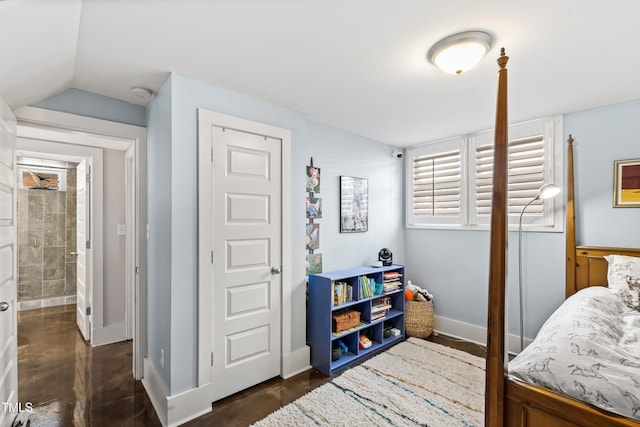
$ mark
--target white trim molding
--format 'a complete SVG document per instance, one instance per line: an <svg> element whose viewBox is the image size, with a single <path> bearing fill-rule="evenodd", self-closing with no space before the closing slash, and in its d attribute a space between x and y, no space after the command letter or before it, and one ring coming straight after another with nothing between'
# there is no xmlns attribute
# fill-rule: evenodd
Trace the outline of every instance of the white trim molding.
<svg viewBox="0 0 640 427"><path fill-rule="evenodd" d="M126 327L124 322L120 322L103 327L98 327L93 329L93 333L92 337L91 346L94 347L123 341L123 337L126 337Z"/></svg>
<svg viewBox="0 0 640 427"><path fill-rule="evenodd" d="M210 400L210 396L212 395L211 384L199 387L174 395L169 395L166 386L149 358L144 358L144 374L142 382L162 425L168 427L178 426L212 411L212 406Z"/></svg>
<svg viewBox="0 0 640 427"><path fill-rule="evenodd" d="M487 328L455 320L439 316L434 316L434 330L441 334L486 346ZM520 338L518 335L508 334L508 350L510 354L518 354L520 351ZM524 338L524 343L525 347L531 344L532 340L528 338Z"/></svg>
<svg viewBox="0 0 640 427"><path fill-rule="evenodd" d="M282 376L285 380L298 374L311 369L310 360L310 347L306 345L299 349L283 355L282 360Z"/></svg>

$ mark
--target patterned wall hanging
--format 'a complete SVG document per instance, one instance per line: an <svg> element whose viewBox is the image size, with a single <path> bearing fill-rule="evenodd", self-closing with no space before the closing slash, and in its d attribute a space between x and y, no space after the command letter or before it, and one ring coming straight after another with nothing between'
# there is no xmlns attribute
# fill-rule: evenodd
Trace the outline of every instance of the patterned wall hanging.
<svg viewBox="0 0 640 427"><path fill-rule="evenodd" d="M322 255L318 253L313 252L319 249L320 235L320 224L315 222L318 219L322 218L322 199L316 196L320 191L321 177L320 168L315 167L313 163L313 158L310 158L310 165L306 167L306 189L307 193L306 200L306 217L307 221L306 228L306 249L308 252L306 256L306 275L322 273Z"/></svg>

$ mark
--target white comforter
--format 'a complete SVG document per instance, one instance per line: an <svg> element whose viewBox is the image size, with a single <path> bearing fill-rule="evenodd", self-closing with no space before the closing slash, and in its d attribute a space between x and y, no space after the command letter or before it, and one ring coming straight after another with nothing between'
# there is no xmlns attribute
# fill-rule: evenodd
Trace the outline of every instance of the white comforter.
<svg viewBox="0 0 640 427"><path fill-rule="evenodd" d="M566 300L558 310L545 322L534 342L509 363L509 373L514 377L546 387L609 411L640 421L640 312L629 308L605 287L592 287L580 291Z"/></svg>

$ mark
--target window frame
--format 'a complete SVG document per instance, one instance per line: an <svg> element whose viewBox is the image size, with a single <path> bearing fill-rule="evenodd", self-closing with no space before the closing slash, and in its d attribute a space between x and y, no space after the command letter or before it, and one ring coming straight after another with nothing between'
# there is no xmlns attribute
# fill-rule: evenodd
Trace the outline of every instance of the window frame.
<svg viewBox="0 0 640 427"><path fill-rule="evenodd" d="M490 230L490 215L478 215L476 209L476 149L477 145L493 144L493 130L486 130L464 136L426 143L407 148L405 164L406 187L405 207L406 217L405 228L468 230ZM459 144L461 156L461 184L460 193L461 199L460 216L447 218L426 216L418 217L413 214L413 162L415 157L442 152L456 142ZM544 184L553 183L563 188L563 121L561 115L509 125L509 141L542 134L544 139ZM561 192L561 196L543 200L543 216L525 215L523 219L523 231L564 232L563 210L564 200ZM517 231L520 212L508 215L509 231Z"/></svg>

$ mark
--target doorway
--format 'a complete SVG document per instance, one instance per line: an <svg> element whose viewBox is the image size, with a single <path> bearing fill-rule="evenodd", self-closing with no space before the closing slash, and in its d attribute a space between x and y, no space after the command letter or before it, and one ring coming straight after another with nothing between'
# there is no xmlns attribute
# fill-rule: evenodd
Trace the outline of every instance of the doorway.
<svg viewBox="0 0 640 427"><path fill-rule="evenodd" d="M87 188L90 201L90 213L87 217L87 237L82 240L86 242L87 264L90 271L86 295L87 301L83 311L92 326L85 336L96 346L133 338L133 374L136 379L141 379L143 359L146 354L146 273L144 264L146 247L144 236L140 236L140 223L145 222L146 212L144 200L144 163L146 132L144 128L57 112L26 107L15 112L18 118L18 151L45 153L51 156L67 156L93 159Z"/></svg>
<svg viewBox="0 0 640 427"><path fill-rule="evenodd" d="M290 261L290 131L213 112L198 110L199 132L199 256L200 352L211 350L211 366L199 364L199 384L212 383L212 402L275 376L287 376L287 359L290 355L291 308L290 303L291 282Z"/></svg>

